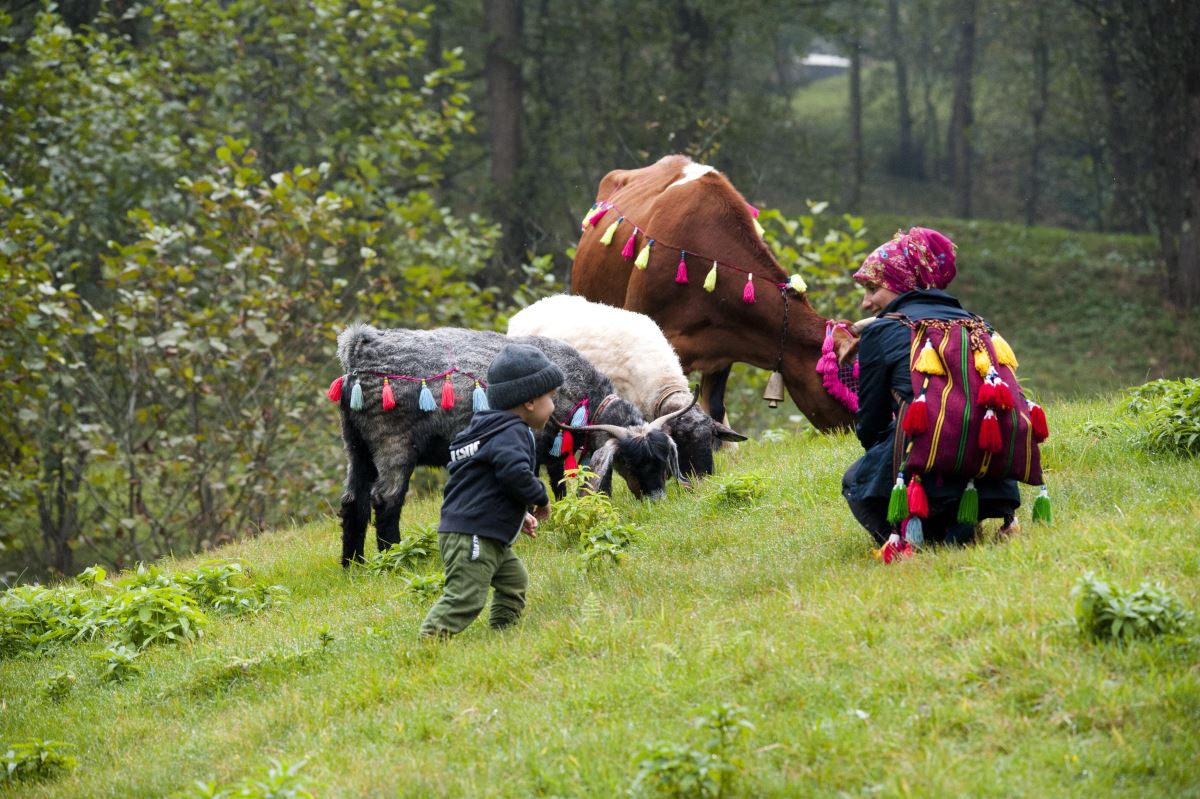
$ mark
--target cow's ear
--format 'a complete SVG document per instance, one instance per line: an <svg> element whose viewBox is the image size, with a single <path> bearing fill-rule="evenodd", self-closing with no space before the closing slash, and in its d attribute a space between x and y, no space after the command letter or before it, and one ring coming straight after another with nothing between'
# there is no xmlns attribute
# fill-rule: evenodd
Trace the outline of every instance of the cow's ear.
<svg viewBox="0 0 1200 799"><path fill-rule="evenodd" d="M722 441L729 442L742 442L747 440L747 436L739 433L723 423L713 420L713 429L714 435Z"/></svg>
<svg viewBox="0 0 1200 799"><path fill-rule="evenodd" d="M602 486L611 479L611 474L618 443L616 439L610 439L592 455L589 467L594 476L589 484L589 489L594 493L600 492Z"/></svg>

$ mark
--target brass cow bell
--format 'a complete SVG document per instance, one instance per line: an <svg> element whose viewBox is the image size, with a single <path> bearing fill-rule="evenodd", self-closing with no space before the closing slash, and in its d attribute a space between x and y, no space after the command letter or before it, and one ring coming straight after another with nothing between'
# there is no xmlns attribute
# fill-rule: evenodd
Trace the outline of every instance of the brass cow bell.
<svg viewBox="0 0 1200 799"><path fill-rule="evenodd" d="M776 370L772 374L767 384L763 394L763 399L768 402L769 407L776 408L784 398L784 383L782 374Z"/></svg>

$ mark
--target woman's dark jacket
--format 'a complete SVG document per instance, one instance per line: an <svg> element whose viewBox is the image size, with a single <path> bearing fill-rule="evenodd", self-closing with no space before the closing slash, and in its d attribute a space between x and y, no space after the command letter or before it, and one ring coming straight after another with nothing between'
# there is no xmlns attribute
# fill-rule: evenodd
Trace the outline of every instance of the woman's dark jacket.
<svg viewBox="0 0 1200 799"><path fill-rule="evenodd" d="M893 390L903 401L912 402L913 394L909 364L911 341L911 329L896 319L879 318L862 331L858 352L860 371L856 433L866 452L857 471L850 498L857 501L887 500L895 481L892 458L898 404L893 396ZM941 290L913 290L900 295L879 314L898 313L914 320L930 319L947 320L972 318L954 297ZM980 518L1004 516L1020 505L1020 496L1016 481L1009 479L989 478L975 481L980 500ZM957 504L965 488L967 478L951 475L928 475L924 482L932 514Z"/></svg>

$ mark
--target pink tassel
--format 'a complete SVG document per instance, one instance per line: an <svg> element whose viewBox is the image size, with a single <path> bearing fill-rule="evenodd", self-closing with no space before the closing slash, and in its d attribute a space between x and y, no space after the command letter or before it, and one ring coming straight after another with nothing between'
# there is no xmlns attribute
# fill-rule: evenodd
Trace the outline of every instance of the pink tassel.
<svg viewBox="0 0 1200 799"><path fill-rule="evenodd" d="M453 408L455 404L455 394L452 383L448 375L444 380L441 395L441 408L447 410Z"/></svg>
<svg viewBox="0 0 1200 799"><path fill-rule="evenodd" d="M678 284L686 284L689 282L686 264L685 255L682 253L679 261L675 278L675 282Z"/></svg>
<svg viewBox="0 0 1200 799"><path fill-rule="evenodd" d="M605 206L602 205L588 220L588 224L593 227L597 225L609 209Z"/></svg>
<svg viewBox="0 0 1200 799"><path fill-rule="evenodd" d="M636 228L627 241L623 249L621 254L624 259L628 260L633 258L635 254L635 245L637 233L637 229Z"/></svg>
<svg viewBox="0 0 1200 799"><path fill-rule="evenodd" d="M746 204L749 211L754 218L758 218L760 212L756 207L751 204L747 202Z"/></svg>
<svg viewBox="0 0 1200 799"><path fill-rule="evenodd" d="M340 376L331 383L327 391L327 396L330 401L335 402L340 402L342 394L343 384L346 376Z"/></svg>
<svg viewBox="0 0 1200 799"><path fill-rule="evenodd" d="M816 370L822 377L823 384L827 392L841 403L852 413L856 413L858 409L858 399L857 394L850 390L839 378L839 368L833 345L833 338L828 326L827 333L822 345L822 354L817 363Z"/></svg>
<svg viewBox="0 0 1200 799"><path fill-rule="evenodd" d="M743 300L745 303L752 304L756 302L754 286L753 285L753 275L748 273L746 282L743 293Z"/></svg>
<svg viewBox="0 0 1200 799"><path fill-rule="evenodd" d="M395 402L393 390L387 377L384 378L381 399L381 406L384 411L389 411L395 408Z"/></svg>

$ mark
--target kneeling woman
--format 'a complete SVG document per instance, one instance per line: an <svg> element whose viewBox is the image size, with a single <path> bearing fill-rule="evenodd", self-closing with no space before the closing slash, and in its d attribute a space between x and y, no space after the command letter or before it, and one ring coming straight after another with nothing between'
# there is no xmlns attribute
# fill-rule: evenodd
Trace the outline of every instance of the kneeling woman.
<svg viewBox="0 0 1200 799"><path fill-rule="evenodd" d="M956 274L955 245L943 234L927 228L912 228L907 234L900 233L870 254L853 277L865 290L862 309L879 317L863 330L858 349L860 376L856 434L867 452L844 472L842 491L854 515L880 545L894 532L887 519L888 500L896 477L894 443L899 403L913 401L910 367L911 330L904 323L883 315L896 313L915 321L968 319L972 316L945 290ZM937 474L924 481L930 509L923 529L927 541L964 544L973 541L977 525L957 522L957 508L968 481L961 475ZM975 484L979 494L979 518L1011 518L1021 501L1014 479L978 479Z"/></svg>

